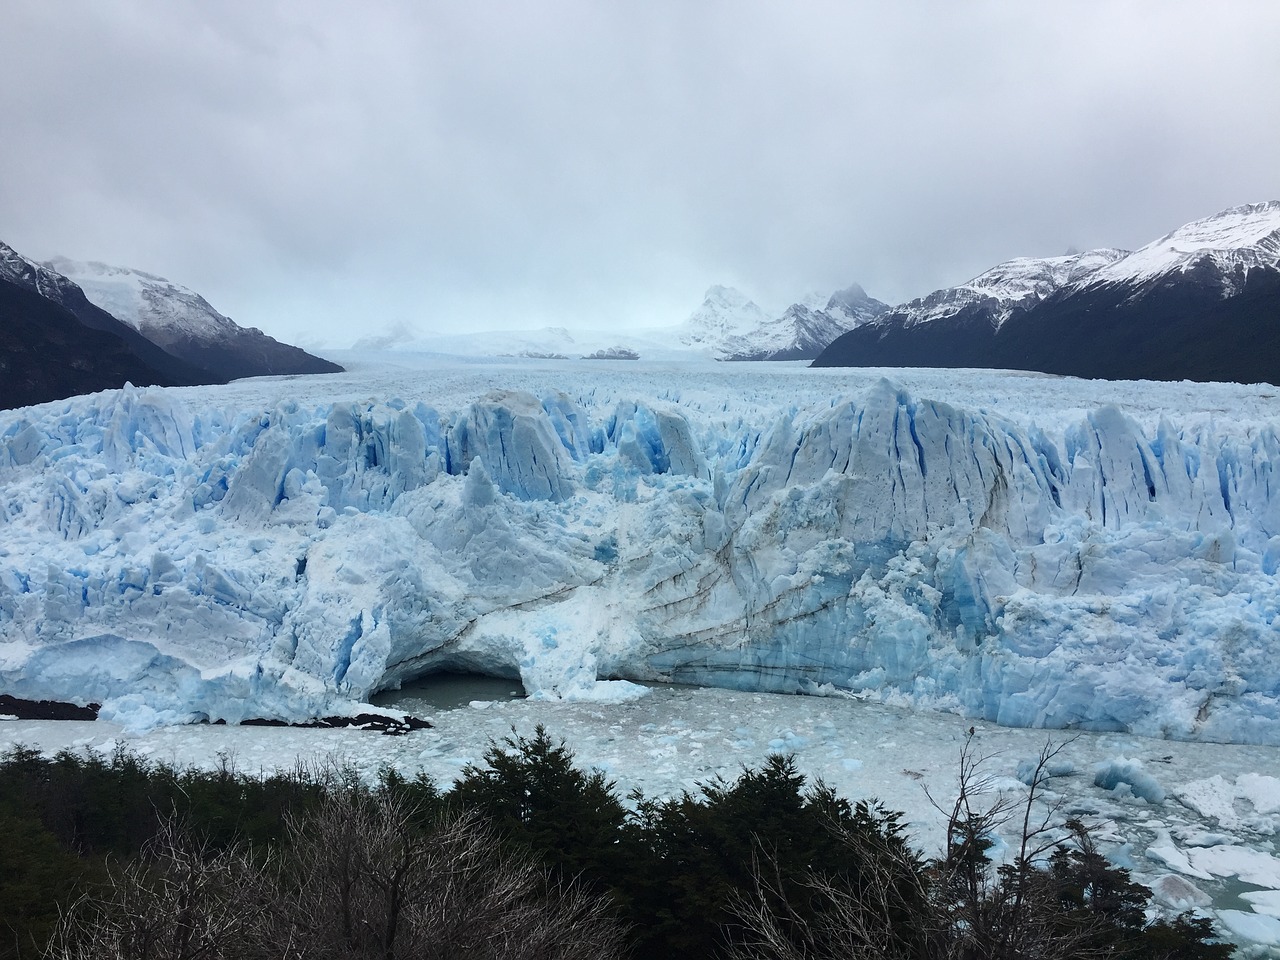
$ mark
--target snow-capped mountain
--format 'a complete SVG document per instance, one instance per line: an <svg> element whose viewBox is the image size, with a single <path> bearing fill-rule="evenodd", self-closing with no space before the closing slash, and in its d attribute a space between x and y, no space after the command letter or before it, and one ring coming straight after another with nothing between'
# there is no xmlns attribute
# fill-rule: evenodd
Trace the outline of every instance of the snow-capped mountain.
<svg viewBox="0 0 1280 960"><path fill-rule="evenodd" d="M478 358L590 360L638 358L661 361L744 360L786 360L811 359L840 334L880 315L887 307L856 284L829 296L809 294L776 319L736 288L711 286L701 303L685 321L673 326L628 330L551 327L438 335L424 334L402 323L362 337L351 345L357 351L389 350Z"/></svg>
<svg viewBox="0 0 1280 960"><path fill-rule="evenodd" d="M158 346L208 372L214 380L230 380L248 376L337 372L339 366L274 339L255 328L244 328L215 310L200 294L164 278L133 269L58 257L43 266L77 285L91 302L129 325Z"/></svg>
<svg viewBox="0 0 1280 960"><path fill-rule="evenodd" d="M960 286L941 290L893 309L875 321L839 338L814 362L818 365L997 367L1107 379L1175 379L1280 382L1280 201L1240 206L1188 224L1137 251L1099 250L1070 257L1010 260Z"/></svg>
<svg viewBox="0 0 1280 960"><path fill-rule="evenodd" d="M717 353L722 351L727 340L749 333L771 319L763 309L735 288L718 285L708 288L702 303L679 328L676 336L679 341L689 347L709 349Z"/></svg>
<svg viewBox="0 0 1280 960"><path fill-rule="evenodd" d="M868 295L862 286L855 283L844 289L835 292L825 301L825 312L845 322L850 330L874 320L881 316L889 309L889 305Z"/></svg>
<svg viewBox="0 0 1280 960"><path fill-rule="evenodd" d="M0 341L0 407L19 406L120 386L129 381L137 385L186 385L209 382L203 371L170 354L115 317L91 303L75 283L21 255L6 244L0 242L0 319L4 319Z"/></svg>
<svg viewBox="0 0 1280 960"><path fill-rule="evenodd" d="M959 286L940 290L885 311L878 319L882 324L907 327L953 317L962 311L978 312L994 328L998 328L1014 314L1025 310L1101 268L1128 256L1127 250L1100 249L1084 253L1050 258L1017 258L1001 263Z"/></svg>
<svg viewBox="0 0 1280 960"><path fill-rule="evenodd" d="M855 284L824 299L807 298L789 307L782 317L761 323L746 333L724 339L717 352L724 360L795 360L815 358L838 337L849 331L872 321L889 309L888 305L868 296L860 285Z"/></svg>
<svg viewBox="0 0 1280 960"><path fill-rule="evenodd" d="M1084 285L1110 283L1140 286L1178 275L1208 270L1221 279L1226 297L1234 294L1242 287L1249 270L1280 270L1280 200L1232 207L1216 215L1192 222L1081 279Z"/></svg>

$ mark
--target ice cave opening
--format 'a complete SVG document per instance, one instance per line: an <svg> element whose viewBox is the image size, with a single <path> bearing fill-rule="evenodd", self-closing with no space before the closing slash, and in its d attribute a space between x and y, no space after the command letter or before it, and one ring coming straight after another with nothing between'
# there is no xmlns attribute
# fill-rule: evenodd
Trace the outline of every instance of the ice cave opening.
<svg viewBox="0 0 1280 960"><path fill-rule="evenodd" d="M503 702L516 699L523 699L526 695L519 680L460 670L436 670L402 682L399 688L382 691L371 698L373 705L401 710L411 714L463 708L474 702Z"/></svg>

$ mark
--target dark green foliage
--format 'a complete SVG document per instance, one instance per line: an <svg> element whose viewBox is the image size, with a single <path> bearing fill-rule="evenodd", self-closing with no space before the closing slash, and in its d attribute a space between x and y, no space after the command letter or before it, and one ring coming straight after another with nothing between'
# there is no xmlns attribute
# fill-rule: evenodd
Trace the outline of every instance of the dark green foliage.
<svg viewBox="0 0 1280 960"><path fill-rule="evenodd" d="M322 791L320 779L301 770L285 775L257 779L238 772L225 759L214 771L178 770L148 762L122 749L108 756L62 752L49 761L33 750L16 747L0 757L0 820L13 823L14 834L5 836L0 852L0 919L25 929L0 937L0 959L39 956L51 930L50 919L87 890L90 883L105 876L107 861L127 862L157 836L163 823L175 817L216 851L241 840L257 847L283 838L287 813L300 812L316 802Z"/></svg>
<svg viewBox="0 0 1280 960"><path fill-rule="evenodd" d="M1169 960L1210 960L1229 957L1233 951L1231 945L1212 942L1213 932L1210 921L1185 914L1171 921L1159 920L1148 923L1144 911L1152 893L1148 888L1133 881L1127 870L1113 866L1095 850L1085 831L1077 823L1072 823L1077 841L1075 848L1060 846L1052 855L1047 873L1063 911L1063 925L1075 925L1079 930L1083 948L1099 955L1137 960L1154 956Z"/></svg>
<svg viewBox="0 0 1280 960"><path fill-rule="evenodd" d="M811 917L815 905L801 887L810 872L829 875L856 889L864 867L854 849L836 840L837 833L868 834L908 855L907 846L896 817L864 803L854 807L820 783L809 789L791 757L773 756L758 770L746 770L735 783L714 782L703 786L701 797L687 793L678 799L639 805L638 826L652 858L644 875L636 878L635 902L649 913L641 945L655 953L705 954L724 944L733 931L736 899L754 891L760 863L767 861L773 882L770 897L788 901L800 921Z"/></svg>
<svg viewBox="0 0 1280 960"><path fill-rule="evenodd" d="M597 771L587 773L574 766L572 753L562 741L556 743L540 725L530 739L514 733L499 744L491 744L484 756L485 766L468 766L446 800L485 816L504 834L572 880L580 877L598 889L611 886L615 877L633 868L618 845L627 813L609 782Z"/></svg>
<svg viewBox="0 0 1280 960"><path fill-rule="evenodd" d="M35 818L0 813L0 959L39 956L53 931L61 912L68 908L80 890L86 889L91 879L100 876L93 863L83 861L71 853Z"/></svg>
<svg viewBox="0 0 1280 960"><path fill-rule="evenodd" d="M852 956L896 960L1101 957L1222 960L1234 949L1214 942L1210 923L1187 916L1148 923L1145 912L1151 893L1098 854L1079 824L1070 843L1058 843L1033 824L1021 858L993 870L986 854L995 815L962 788L952 816L946 856L927 863L909 846L899 816L873 803L852 804L821 783L808 784L790 757L776 756L732 782L716 780L680 797L657 801L635 794L628 809L602 774L579 770L568 747L539 727L532 736L513 735L496 744L445 794L428 780L386 772L371 791L346 772L249 778L224 760L214 771L175 770L120 751L109 757L63 753L50 760L17 748L0 760L0 960L40 956L59 911L112 877L114 894L97 898L100 944L120 941L107 920L121 917L121 891L147 906L142 929L167 931L166 902L147 891L182 889L186 877L212 882L209 904L226 917L251 912L231 955L284 957L304 934L337 924L347 953L313 942L308 956L365 956L376 942L402 955L401 943L433 941L440 957L473 933L400 908L401 892L434 904L435 877L449 877L462 850L483 879L495 865L525 878L513 898L484 880L460 901L453 886L447 920L465 920L483 894L496 929L529 922L550 904L578 903L567 915L587 943L592 923L609 921L588 894L605 894L630 930L631 956L807 960ZM368 942L342 923L344 897L372 917L400 916L408 926ZM360 874L364 888L315 884ZM183 824L183 845L162 840L173 823ZM525 866L532 856L549 874L536 882ZM445 842L441 824L471 824ZM977 760L966 754L960 768L972 777ZM258 886L226 882L242 874Z"/></svg>
<svg viewBox="0 0 1280 960"><path fill-rule="evenodd" d="M821 783L809 788L790 757L774 756L759 770L747 770L733 783L717 781L703 785L701 793L657 802L634 796L635 812L628 814L604 776L575 768L571 751L539 727L532 738L514 734L485 752L485 767L468 767L447 801L484 814L523 849L530 850L566 877L581 879L597 890L608 891L625 912L633 930L633 952L636 957L709 956L733 938L736 900L755 890L758 864L767 859L786 896L797 894L808 871L820 870L857 889L861 881L865 849L837 841L838 834L871 837L917 871L922 867L908 846L897 816L868 803L854 806ZM914 936L909 916L894 917L903 938ZM813 913L806 908L798 910L802 920Z"/></svg>

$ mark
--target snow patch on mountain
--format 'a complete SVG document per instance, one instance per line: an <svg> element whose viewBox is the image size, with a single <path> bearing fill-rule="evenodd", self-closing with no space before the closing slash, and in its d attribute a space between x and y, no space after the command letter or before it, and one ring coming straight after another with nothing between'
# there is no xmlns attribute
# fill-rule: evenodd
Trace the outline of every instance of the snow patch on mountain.
<svg viewBox="0 0 1280 960"><path fill-rule="evenodd" d="M746 333L725 338L715 353L719 358L733 360L812 359L836 339L848 331L873 321L889 310L888 305L868 296L860 285L855 284L825 298L814 294L791 306L780 318L762 323Z"/></svg>
<svg viewBox="0 0 1280 960"><path fill-rule="evenodd" d="M0 242L0 278L10 280L32 289L47 299L59 304L66 305L69 297L76 289L76 284L58 272L25 257L3 242Z"/></svg>
<svg viewBox="0 0 1280 960"><path fill-rule="evenodd" d="M708 289L702 303L681 326L676 333L678 340L687 346L722 351L728 338L747 334L771 319L765 311L743 293L731 287L715 285Z"/></svg>
<svg viewBox="0 0 1280 960"><path fill-rule="evenodd" d="M1049 258L1016 258L999 264L958 286L939 290L896 307L886 313L878 322L908 327L952 316L965 309L980 308L987 311L993 327L998 328L1015 313L1028 308L1065 288L1092 277L1101 269L1126 257L1127 251L1115 249L1099 249L1082 253Z"/></svg>
<svg viewBox="0 0 1280 960"><path fill-rule="evenodd" d="M1206 262L1212 265L1227 283L1223 295L1230 295L1243 279L1245 273L1253 267L1280 271L1280 200L1238 206L1187 224L1115 262L1107 265L1085 278L1086 283L1108 283L1145 284L1171 273L1180 273Z"/></svg>
<svg viewBox="0 0 1280 960"><path fill-rule="evenodd" d="M78 261L56 256L44 264L47 269L63 276L75 283L92 303L126 323L166 350L184 342L234 339L243 330L240 326L214 309L202 296L186 287L150 273L93 261Z"/></svg>

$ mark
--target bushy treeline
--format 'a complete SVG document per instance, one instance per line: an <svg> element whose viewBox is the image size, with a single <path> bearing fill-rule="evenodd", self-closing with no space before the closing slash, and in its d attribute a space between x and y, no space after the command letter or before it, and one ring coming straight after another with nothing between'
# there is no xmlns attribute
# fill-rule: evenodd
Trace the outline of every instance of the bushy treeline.
<svg viewBox="0 0 1280 960"><path fill-rule="evenodd" d="M1023 841L1015 859L996 868L987 857L993 828L1009 811L979 799L972 755L964 755L944 856L927 860L910 846L898 815L871 803L851 803L820 783L808 784L791 758L776 757L732 782L714 782L674 799L621 798L603 775L578 768L569 749L541 730L497 743L448 790L388 773L371 788L344 772L298 769L287 775L252 778L225 762L215 771L175 770L120 751L109 757L63 753L50 760L20 748L0 759L0 958L52 957L193 960L197 958L489 958L728 957L743 960L855 957L929 960L1080 957L1195 959L1230 957L1231 946L1213 942L1207 920L1148 920L1149 891L1103 859L1078 823L1063 833L1021 818Z"/></svg>

